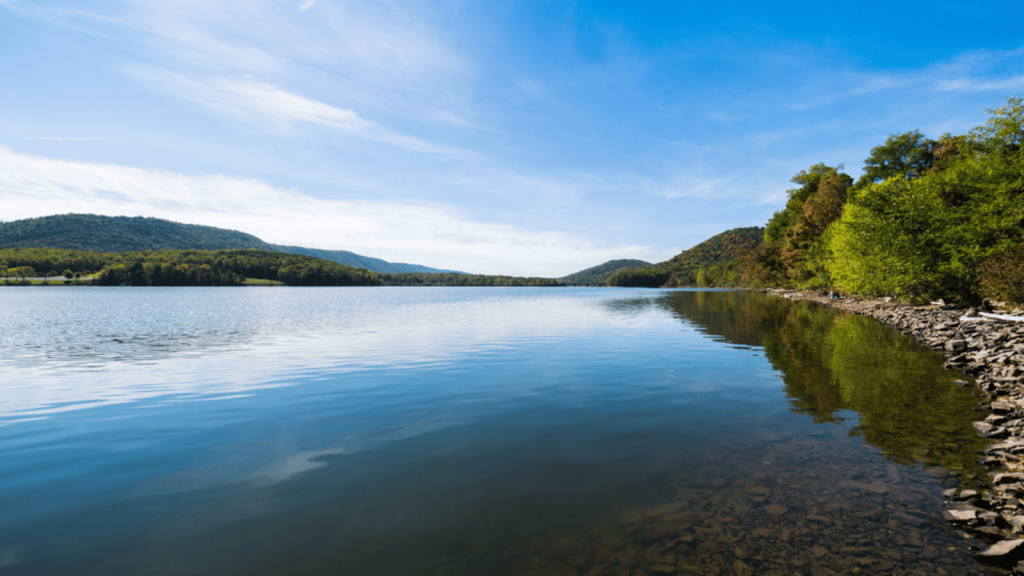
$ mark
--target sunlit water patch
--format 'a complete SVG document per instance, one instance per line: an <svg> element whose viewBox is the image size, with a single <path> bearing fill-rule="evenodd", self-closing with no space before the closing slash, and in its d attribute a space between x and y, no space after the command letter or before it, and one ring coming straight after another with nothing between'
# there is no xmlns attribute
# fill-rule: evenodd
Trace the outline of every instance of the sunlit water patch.
<svg viewBox="0 0 1024 576"><path fill-rule="evenodd" d="M754 293L585 289L420 288L258 289L4 288L0 300L12 321L2 335L3 400L0 409L0 572L15 574L815 574L964 574L985 571L970 558L973 541L950 529L940 517L942 489L977 482L979 441L970 424L978 400L954 384L935 354L868 320Z"/></svg>

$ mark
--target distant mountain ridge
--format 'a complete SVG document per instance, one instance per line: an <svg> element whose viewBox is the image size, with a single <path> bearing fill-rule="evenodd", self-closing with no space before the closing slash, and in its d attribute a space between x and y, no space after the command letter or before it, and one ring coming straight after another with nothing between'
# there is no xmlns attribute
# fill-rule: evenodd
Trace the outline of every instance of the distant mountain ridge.
<svg viewBox="0 0 1024 576"><path fill-rule="evenodd" d="M642 260L632 259L620 259L618 260L612 260L600 265L596 266L559 278L559 280L565 283L576 284L604 284L611 275L617 272L625 270L633 270L645 268L653 264Z"/></svg>
<svg viewBox="0 0 1024 576"><path fill-rule="evenodd" d="M64 214L0 223L0 247L21 248L56 248L103 252L117 252L159 250L196 250L253 249L315 257L336 262L348 266L384 273L448 273L452 271L412 264L394 263L341 250L328 250L270 244L251 234L209 226L186 224L150 217L106 216L87 214Z"/></svg>

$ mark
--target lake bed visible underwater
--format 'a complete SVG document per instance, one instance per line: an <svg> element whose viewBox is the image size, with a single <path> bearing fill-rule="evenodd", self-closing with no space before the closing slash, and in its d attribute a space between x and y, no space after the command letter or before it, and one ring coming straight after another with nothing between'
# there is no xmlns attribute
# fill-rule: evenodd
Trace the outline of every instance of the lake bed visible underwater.
<svg viewBox="0 0 1024 576"><path fill-rule="evenodd" d="M956 387L938 355L872 320L753 292L572 288L129 288L3 287L0 293L6 323L0 336L0 574L344 574L348 575L951 574L987 573L971 556L980 543L951 528L941 517L944 488L975 487L985 474L976 454L986 445L970 423L983 416L969 388Z"/></svg>

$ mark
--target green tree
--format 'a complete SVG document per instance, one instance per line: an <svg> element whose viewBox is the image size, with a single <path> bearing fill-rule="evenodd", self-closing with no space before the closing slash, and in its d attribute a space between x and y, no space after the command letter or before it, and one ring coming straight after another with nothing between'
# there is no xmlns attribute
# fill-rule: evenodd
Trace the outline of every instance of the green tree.
<svg viewBox="0 0 1024 576"><path fill-rule="evenodd" d="M890 177L916 178L927 172L935 162L936 158L935 154L941 143L930 139L916 130L902 134L890 135L882 145L873 148L864 163L864 173L856 184L858 188L882 182Z"/></svg>
<svg viewBox="0 0 1024 576"><path fill-rule="evenodd" d="M915 297L937 296L940 290L937 274L943 255L943 235L945 228L941 201L932 188L915 181L895 177L852 195L830 240L833 257L830 262L829 271L836 285L847 291L875 296L884 294Z"/></svg>
<svg viewBox="0 0 1024 576"><path fill-rule="evenodd" d="M1024 100L1020 97L1008 98L1007 104L1000 108L986 110L991 115L984 126L973 129L970 133L970 140L972 145L986 153L1019 153L1024 142Z"/></svg>
<svg viewBox="0 0 1024 576"><path fill-rule="evenodd" d="M23 281L28 277L35 277L37 273L32 267L26 266L21 266L8 270L8 276L14 276L19 278Z"/></svg>

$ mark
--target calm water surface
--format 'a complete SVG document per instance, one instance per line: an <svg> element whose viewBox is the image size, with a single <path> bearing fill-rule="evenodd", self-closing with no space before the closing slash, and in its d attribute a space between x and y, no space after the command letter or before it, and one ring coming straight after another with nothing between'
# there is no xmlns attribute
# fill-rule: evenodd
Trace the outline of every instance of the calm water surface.
<svg viewBox="0 0 1024 576"><path fill-rule="evenodd" d="M349 574L353 575L566 574L965 574L986 572L970 558L973 542L941 521L942 489L976 482L981 441L971 427L978 399L955 385L936 354L869 320L755 293L592 289L468 288L1 288L4 322L0 344L0 574Z"/></svg>

